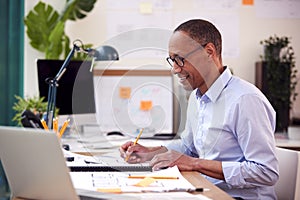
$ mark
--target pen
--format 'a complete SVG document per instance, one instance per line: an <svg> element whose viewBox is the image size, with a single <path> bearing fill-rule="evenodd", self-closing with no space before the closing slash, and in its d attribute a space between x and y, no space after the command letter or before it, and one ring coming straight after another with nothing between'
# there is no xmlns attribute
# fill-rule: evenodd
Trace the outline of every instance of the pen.
<svg viewBox="0 0 300 200"><path fill-rule="evenodd" d="M205 188L176 188L172 189L154 188L145 189L135 188L127 188L117 187L113 188L107 187L103 187L105 188L97 188L98 193L99 192L114 193L135 193L140 192L144 193L151 192L157 193L166 192L200 192L209 191L209 189Z"/></svg>
<svg viewBox="0 0 300 200"><path fill-rule="evenodd" d="M43 119L41 119L41 121L42 125L45 130L49 130L48 126L47 125L45 120Z"/></svg>
<svg viewBox="0 0 300 200"><path fill-rule="evenodd" d="M64 123L61 129L60 130L59 134L59 138L61 138L65 131L70 121L70 119L67 119Z"/></svg>
<svg viewBox="0 0 300 200"><path fill-rule="evenodd" d="M202 192L210 190L206 188L174 188L176 189L164 190L164 192Z"/></svg>
<svg viewBox="0 0 300 200"><path fill-rule="evenodd" d="M136 140L134 142L133 146L136 145L140 137L141 136L144 129L142 128L140 131L140 132L136 138ZM130 156L131 155L128 155L125 160L127 162Z"/></svg>
<svg viewBox="0 0 300 200"><path fill-rule="evenodd" d="M147 177L157 179L179 179L179 177L175 176L150 176L136 175L129 175L128 178L133 178L142 179Z"/></svg>

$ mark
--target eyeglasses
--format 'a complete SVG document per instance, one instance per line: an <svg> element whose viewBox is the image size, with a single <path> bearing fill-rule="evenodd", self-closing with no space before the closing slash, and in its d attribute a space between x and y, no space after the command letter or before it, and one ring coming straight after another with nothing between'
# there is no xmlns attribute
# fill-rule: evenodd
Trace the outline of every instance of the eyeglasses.
<svg viewBox="0 0 300 200"><path fill-rule="evenodd" d="M173 58L170 57L170 56L166 58L167 61L172 68L173 68L175 62L179 67L183 67L184 65L184 61L187 57L191 55L200 49L203 49L207 44L203 45L202 45L194 50L190 52L183 57L182 57L178 55L177 55Z"/></svg>

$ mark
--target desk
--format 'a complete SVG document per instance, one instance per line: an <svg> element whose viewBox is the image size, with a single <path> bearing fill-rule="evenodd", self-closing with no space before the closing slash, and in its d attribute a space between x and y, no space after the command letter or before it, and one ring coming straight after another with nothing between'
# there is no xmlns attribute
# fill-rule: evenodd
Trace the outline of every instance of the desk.
<svg viewBox="0 0 300 200"><path fill-rule="evenodd" d="M199 188L207 188L210 190L199 193L212 199L222 199L226 200L233 199L232 197L222 190L217 187L202 176L197 172L195 171L185 171L180 173L192 184L196 187ZM76 149L78 154L86 155L91 156L101 155L102 154L106 152L104 151L110 151L107 149L102 151L96 150L80 152L80 147L75 143L68 139L63 141L68 142L71 146L71 149L75 150ZM142 143L146 143L146 145L150 143L155 143L155 145L166 142L170 142L171 141L157 140L155 141L151 140L145 140L141 139L140 142ZM72 146L75 147L77 148L72 148Z"/></svg>
<svg viewBox="0 0 300 200"><path fill-rule="evenodd" d="M288 149L300 151L300 140L292 140L288 138L287 137L286 135L282 134L275 134L276 146L279 147L286 148Z"/></svg>
<svg viewBox="0 0 300 200"><path fill-rule="evenodd" d="M182 175L191 183L196 187L203 188L207 188L210 190L202 192L203 195L212 199L219 199L226 200L233 199L232 197L227 194L227 193L220 189L216 186L203 177L197 172L191 172L185 171L187 172L181 172Z"/></svg>
<svg viewBox="0 0 300 200"><path fill-rule="evenodd" d="M232 199L229 195L214 185L203 177L197 172L189 171L185 171L187 172L182 172L182 174L190 183L196 187L202 188L206 188L210 189L208 191L200 192L195 192L195 194L201 194L212 199L222 199L227 200ZM68 142L70 145L72 150L72 146L76 144L72 143L74 142L76 143L76 140L72 139L73 141L67 139L63 141L66 142ZM92 151L84 151L83 154L87 154L94 155L94 152ZM21 200L21 198L12 198L16 200ZM80 148L76 150L80 150L82 151L87 149L80 149ZM144 195L141 193L139 193L139 195ZM101 151L96 153L100 153L101 155Z"/></svg>
<svg viewBox="0 0 300 200"><path fill-rule="evenodd" d="M202 194L205 196L215 200L220 200L218 199L227 200L233 200L233 198L223 191L207 180L203 177L197 172L185 171L187 172L181 172L184 177L191 183L196 187L203 188L208 188L209 190L210 191L199 192L195 192L195 194ZM24 200L26 199L20 198L13 198L13 200Z"/></svg>

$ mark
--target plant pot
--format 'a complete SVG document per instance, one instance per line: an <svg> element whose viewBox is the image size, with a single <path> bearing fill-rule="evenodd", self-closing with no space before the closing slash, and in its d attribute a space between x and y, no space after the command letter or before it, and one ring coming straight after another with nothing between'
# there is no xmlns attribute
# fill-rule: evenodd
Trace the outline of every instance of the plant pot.
<svg viewBox="0 0 300 200"><path fill-rule="evenodd" d="M289 101L291 93L290 92L290 68L289 64L285 63L277 62L256 62L256 71L255 84L265 95L268 99L272 105L276 112L276 132L287 132L287 129L290 123L290 101Z"/></svg>

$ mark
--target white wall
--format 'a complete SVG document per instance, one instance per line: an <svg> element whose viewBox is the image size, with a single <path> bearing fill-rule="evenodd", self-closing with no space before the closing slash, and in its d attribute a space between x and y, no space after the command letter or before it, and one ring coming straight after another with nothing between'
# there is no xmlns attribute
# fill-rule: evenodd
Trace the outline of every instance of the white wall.
<svg viewBox="0 0 300 200"><path fill-rule="evenodd" d="M300 39L299 35L300 27L300 19L264 19L256 17L255 8L254 6L241 6L238 8L239 26L239 36L238 40L239 48L239 56L234 58L224 58L223 63L233 69L235 75L245 79L253 84L255 80L255 68L254 63L259 60L259 55L262 54L262 47L258 42L275 34L279 36L288 36L292 38L292 45L295 51L296 57L296 66L300 72ZM80 39L85 43L91 43L97 46L102 44L111 38L106 33L106 13L106 0L98 0L96 6L92 12L88 14L88 17L80 21L75 22L67 22L66 32L71 37L71 41L76 39ZM24 94L27 96L38 95L37 78L35 60L37 58L43 58L43 54L38 52L30 47L27 35L25 35L25 53ZM176 0L172 0L173 6L173 13L181 11L187 12L192 11L196 11L192 4L188 4L193 0L184 1ZM58 11L62 10L65 1L55 0L43 0L53 5ZM31 0L29 1L25 1L25 15L39 1L37 0ZM300 96L295 103L292 114L297 114L300 118ZM179 24L175 23L169 26L174 28ZM298 93L300 93L300 82L297 88ZM130 61L125 61L126 65L130 65ZM148 60L143 60L146 65ZM205 11L200 9L199 12L200 13ZM156 61L163 63L164 61ZM300 73L298 73L298 77L300 77Z"/></svg>

